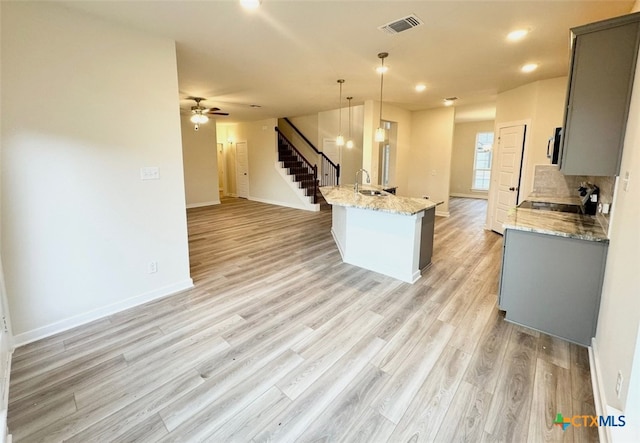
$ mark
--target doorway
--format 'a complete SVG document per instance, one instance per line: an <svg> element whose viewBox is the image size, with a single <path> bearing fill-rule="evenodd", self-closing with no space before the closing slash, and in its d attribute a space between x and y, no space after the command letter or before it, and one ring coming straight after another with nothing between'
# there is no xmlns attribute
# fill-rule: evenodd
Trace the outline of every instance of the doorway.
<svg viewBox="0 0 640 443"><path fill-rule="evenodd" d="M509 210L517 205L519 201L522 176L522 171L527 125L523 123L516 124L505 124L498 127L497 136L497 155L494 160L494 167L492 173L492 185L491 196L492 204L490 229L503 235L504 229L503 224L506 220Z"/></svg>
<svg viewBox="0 0 640 443"><path fill-rule="evenodd" d="M223 143L217 143L217 170L218 174L219 196L221 197L225 195L226 179L225 168L224 147Z"/></svg>
<svg viewBox="0 0 640 443"><path fill-rule="evenodd" d="M382 126L385 130L385 140L380 142L378 154L378 168L379 174L378 179L379 185L388 186L394 182L395 178L395 156L397 140L397 130L398 122L383 121Z"/></svg>

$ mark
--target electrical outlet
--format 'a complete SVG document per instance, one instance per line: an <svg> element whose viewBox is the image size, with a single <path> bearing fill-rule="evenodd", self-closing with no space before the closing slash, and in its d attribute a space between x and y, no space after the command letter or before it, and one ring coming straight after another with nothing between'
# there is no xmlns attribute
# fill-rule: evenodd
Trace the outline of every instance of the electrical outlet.
<svg viewBox="0 0 640 443"><path fill-rule="evenodd" d="M152 261L148 263L148 272L149 274L156 273L158 270L158 265L156 261Z"/></svg>
<svg viewBox="0 0 640 443"><path fill-rule="evenodd" d="M623 376L621 372L622 371L618 371L617 379L615 388L617 397L620 398L623 382Z"/></svg>
<svg viewBox="0 0 640 443"><path fill-rule="evenodd" d="M604 203L603 205L602 203L602 214L606 214L605 215L609 213L610 205L608 203Z"/></svg>

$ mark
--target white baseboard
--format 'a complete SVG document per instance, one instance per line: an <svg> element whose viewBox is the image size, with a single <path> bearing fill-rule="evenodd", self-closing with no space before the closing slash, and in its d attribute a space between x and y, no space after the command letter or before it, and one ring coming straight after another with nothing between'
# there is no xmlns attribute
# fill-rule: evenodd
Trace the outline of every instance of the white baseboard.
<svg viewBox="0 0 640 443"><path fill-rule="evenodd" d="M188 209L203 207L208 206L217 205L221 204L221 200L215 200L213 201L197 203L187 204L186 207Z"/></svg>
<svg viewBox="0 0 640 443"><path fill-rule="evenodd" d="M284 202L267 199L259 198L250 196L247 200L256 201L262 203L270 204L280 206L287 207L295 209L305 210L315 212L320 212L320 204L310 204L310 206L297 205L291 204Z"/></svg>
<svg viewBox="0 0 640 443"><path fill-rule="evenodd" d="M462 193L450 193L450 197L470 198L477 199L481 199L488 200L488 194L480 193L474 193L470 194Z"/></svg>
<svg viewBox="0 0 640 443"><path fill-rule="evenodd" d="M594 336L592 339L592 346L588 348L591 379L594 398L594 404L597 416L605 416L609 415L605 392L602 380L602 374L599 361L600 361L596 339ZM602 443L608 443L612 441L609 426L598 426L599 440Z"/></svg>
<svg viewBox="0 0 640 443"><path fill-rule="evenodd" d="M119 302L62 320L53 323L33 330L14 335L14 343L16 347L24 345L37 340L42 339L73 328L148 302L175 294L194 287L191 277L189 279L145 293L123 300Z"/></svg>

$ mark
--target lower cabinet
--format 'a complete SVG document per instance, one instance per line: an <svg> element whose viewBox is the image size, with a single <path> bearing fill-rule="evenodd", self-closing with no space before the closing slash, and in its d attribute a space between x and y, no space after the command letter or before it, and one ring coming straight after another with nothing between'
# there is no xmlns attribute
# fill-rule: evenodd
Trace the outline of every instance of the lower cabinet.
<svg viewBox="0 0 640 443"><path fill-rule="evenodd" d="M499 294L499 307L506 312L506 319L515 323L586 346L590 346L591 338L595 335L608 243L578 239L511 229L505 229L504 245Z"/></svg>

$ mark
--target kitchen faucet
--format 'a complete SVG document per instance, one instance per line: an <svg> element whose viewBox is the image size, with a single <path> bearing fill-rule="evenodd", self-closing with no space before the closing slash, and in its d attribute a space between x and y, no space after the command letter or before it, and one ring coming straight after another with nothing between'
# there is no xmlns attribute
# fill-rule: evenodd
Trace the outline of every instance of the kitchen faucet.
<svg viewBox="0 0 640 443"><path fill-rule="evenodd" d="M365 169L359 169L355 174L355 179L354 192L357 193L358 193L359 190L358 175L360 172L364 172L366 174L367 182L368 183L370 183L370 179L369 174Z"/></svg>

